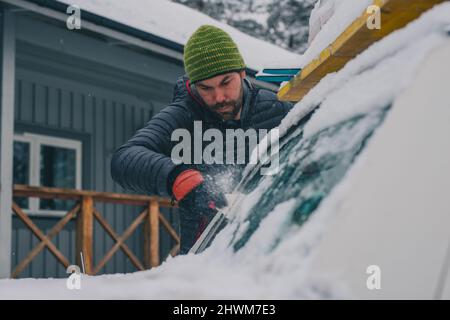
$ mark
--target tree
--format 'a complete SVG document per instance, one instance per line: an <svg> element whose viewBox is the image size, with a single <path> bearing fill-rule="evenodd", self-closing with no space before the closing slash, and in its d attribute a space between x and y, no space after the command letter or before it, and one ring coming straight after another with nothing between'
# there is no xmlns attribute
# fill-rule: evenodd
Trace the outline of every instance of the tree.
<svg viewBox="0 0 450 320"><path fill-rule="evenodd" d="M187 6L206 14L215 19L228 24L247 34L259 39L264 40L295 52L301 53L306 49L308 36L310 13L314 6L315 0L171 0Z"/></svg>

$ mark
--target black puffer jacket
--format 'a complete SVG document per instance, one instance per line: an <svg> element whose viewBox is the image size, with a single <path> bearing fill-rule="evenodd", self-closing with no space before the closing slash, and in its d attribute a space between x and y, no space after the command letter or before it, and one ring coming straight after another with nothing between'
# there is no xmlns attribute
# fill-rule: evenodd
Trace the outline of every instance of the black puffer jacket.
<svg viewBox="0 0 450 320"><path fill-rule="evenodd" d="M127 142L116 150L112 158L111 169L112 178L124 188L147 194L166 196L171 196L171 188L169 180L169 174L176 166L171 159L172 147L179 142L171 142L171 133L178 128L184 128L193 133L193 123L197 120L202 121L202 130L204 131L210 128L216 128L223 131L228 128L236 129L241 128L245 130L249 128L269 130L277 126L292 107L291 103L278 101L275 93L267 90L254 88L247 79L244 79L244 102L240 121L224 121L201 105L201 100L190 85L187 76L183 76L178 79L175 87L173 101L156 115Z"/></svg>

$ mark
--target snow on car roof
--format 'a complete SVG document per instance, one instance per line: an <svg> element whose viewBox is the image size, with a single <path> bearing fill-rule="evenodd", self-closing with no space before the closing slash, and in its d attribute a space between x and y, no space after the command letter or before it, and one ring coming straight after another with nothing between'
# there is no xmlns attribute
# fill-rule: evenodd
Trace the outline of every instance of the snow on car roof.
<svg viewBox="0 0 450 320"><path fill-rule="evenodd" d="M195 30L202 25L207 24L216 26L221 28L228 33L236 42L246 63L247 67L256 70L262 69L266 63L276 57L281 60L285 60L300 59L299 55L267 42L257 39L242 32L226 24L213 19L206 15L183 5L171 2L167 0L129 0L125 1L107 0L78 0L74 2L71 0L59 0L59 2L78 5L81 9L127 25L134 28L159 36L184 45Z"/></svg>

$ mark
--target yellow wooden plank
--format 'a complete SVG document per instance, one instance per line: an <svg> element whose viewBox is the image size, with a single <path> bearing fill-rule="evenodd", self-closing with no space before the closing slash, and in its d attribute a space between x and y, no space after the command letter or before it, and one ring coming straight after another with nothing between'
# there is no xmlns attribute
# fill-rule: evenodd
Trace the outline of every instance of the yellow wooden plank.
<svg viewBox="0 0 450 320"><path fill-rule="evenodd" d="M345 64L367 48L372 44L388 35L394 31L402 28L435 5L449 0L374 0L372 5L377 5L381 10L381 30L371 30L367 28L366 23L370 15L365 11L347 27L337 38L337 39L326 48L314 59L301 70L301 72L291 79L288 83L281 87L278 93L278 99L285 101L299 101L325 76L330 73L340 70Z"/></svg>

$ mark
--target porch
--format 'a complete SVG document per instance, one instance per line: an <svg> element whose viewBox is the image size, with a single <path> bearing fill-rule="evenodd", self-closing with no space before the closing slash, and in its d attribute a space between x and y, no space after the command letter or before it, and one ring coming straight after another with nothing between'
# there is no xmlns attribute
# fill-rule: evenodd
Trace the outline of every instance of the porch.
<svg viewBox="0 0 450 320"><path fill-rule="evenodd" d="M161 262L159 249L160 241L160 226L176 243L170 251L170 255L174 256L178 253L180 240L176 231L165 217L160 212L161 207L172 207L170 200L152 196L123 194L106 192L99 192L83 190L39 187L15 184L13 188L13 196L23 198L56 199L74 200L72 208L65 213L47 233L43 231L34 223L32 218L13 200L12 205L12 211L40 241L34 246L20 262L15 265L11 273L11 278L17 278L23 271L43 250L47 249L65 269L74 264L79 266L86 274L96 275L120 249L131 262L137 271L143 270L158 266ZM102 213L95 206L99 202L141 207L137 216L121 234L114 230ZM59 249L52 240L71 220L75 220L75 234L76 240L75 253L76 261L70 261ZM94 225L96 221L112 239L114 243L100 260L94 264L93 248L94 244ZM126 243L127 239L133 234L140 225L143 225L143 261L139 259Z"/></svg>

